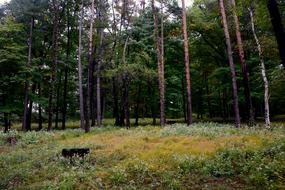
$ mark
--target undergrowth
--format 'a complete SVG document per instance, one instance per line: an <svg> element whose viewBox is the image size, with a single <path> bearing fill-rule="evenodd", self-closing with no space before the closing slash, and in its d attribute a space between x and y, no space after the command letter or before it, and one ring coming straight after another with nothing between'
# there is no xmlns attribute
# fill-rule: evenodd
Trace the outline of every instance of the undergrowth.
<svg viewBox="0 0 285 190"><path fill-rule="evenodd" d="M45 131L24 133L11 130L8 134L0 133L0 189L285 189L285 135L284 128L276 128L272 131L259 128L246 128L236 129L229 125L224 125L213 123L198 123L190 127L178 124L161 128L148 126L144 127L139 127L129 130L111 127L97 129L93 129L87 134L80 130L74 130L47 132ZM61 157L61 149L70 147L87 147L91 149L91 153L83 159L79 157L72 158L72 160ZM9 137L17 140L12 144L8 141Z"/></svg>

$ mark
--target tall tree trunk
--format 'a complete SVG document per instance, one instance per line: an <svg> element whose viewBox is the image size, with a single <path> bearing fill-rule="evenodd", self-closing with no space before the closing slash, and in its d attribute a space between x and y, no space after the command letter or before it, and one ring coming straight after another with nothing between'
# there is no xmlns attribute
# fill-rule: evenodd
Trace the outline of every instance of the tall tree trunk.
<svg viewBox="0 0 285 190"><path fill-rule="evenodd" d="M118 85L119 85L117 81L117 76L113 76L112 79L112 83L113 101L113 118L115 118L115 122L114 124L115 126L119 126L120 124L119 105ZM117 32L118 34L117 28L116 15L114 7L114 1L116 0L112 0L111 8L112 10L113 22L112 29L114 32L113 39L113 43L112 52L110 58L110 63L113 66L112 60L114 60L114 63L116 63L117 57L116 49L117 43ZM121 31L119 31L119 34L121 34ZM121 28L121 27L122 26L118 27ZM122 18L122 15L121 16ZM122 25L122 22L121 23Z"/></svg>
<svg viewBox="0 0 285 190"><path fill-rule="evenodd" d="M33 106L33 102L30 98L28 112L27 120L27 125L26 123L27 128L27 131L31 131L32 129L31 125L32 123L32 114ZM34 83L32 86L32 93L35 93L36 87L36 86Z"/></svg>
<svg viewBox="0 0 285 190"><path fill-rule="evenodd" d="M59 8L59 4L57 0L54 0L52 1L54 14L53 19L53 27L52 44L53 48L52 55L52 60L53 58L52 65L51 76L48 102L48 130L49 132L52 128L53 114L53 104L54 88L56 80L57 67L58 51L58 20L59 14L58 16Z"/></svg>
<svg viewBox="0 0 285 190"><path fill-rule="evenodd" d="M94 11L94 0L92 0L91 9L90 23L89 36L89 57L88 76L87 95L86 102L86 106L87 104L86 111L86 119L85 127L89 132L90 126L90 117L92 117L93 113L93 86L94 76L93 78L94 71L94 67L93 48L93 29Z"/></svg>
<svg viewBox="0 0 285 190"><path fill-rule="evenodd" d="M192 109L191 90L190 73L189 58L189 54L188 39L187 26L186 15L185 0L182 0L182 18L183 26L184 44L184 48L185 64L185 68L186 86L187 106L187 125L189 125L193 123L192 116Z"/></svg>
<svg viewBox="0 0 285 190"><path fill-rule="evenodd" d="M63 97L63 101L62 116L62 129L64 130L66 127L66 121L67 105L67 91L68 75L68 70L67 66L64 67L66 67L64 71L64 84ZM69 61L66 61L66 63L69 63ZM69 53L67 56L69 57ZM69 58L66 59L69 60Z"/></svg>
<svg viewBox="0 0 285 190"><path fill-rule="evenodd" d="M104 119L105 110L106 106L106 97L105 93L106 89L102 88L101 91L101 121L105 120Z"/></svg>
<svg viewBox="0 0 285 190"><path fill-rule="evenodd" d="M59 113L60 109L59 111L60 105L60 90L61 84L62 72L59 73L59 78L57 87L56 100L56 108L55 113L56 111L55 125L55 129L58 129L59 117Z"/></svg>
<svg viewBox="0 0 285 190"><path fill-rule="evenodd" d="M253 8L251 8L249 9L250 13L251 21L251 26L255 41L256 41L257 46L259 54L260 62L260 64L261 72L264 84L264 115L266 127L270 127L271 123L270 122L270 118L269 101L269 83L266 74L266 70L264 62L262 50L261 45L255 31L254 18L253 12Z"/></svg>
<svg viewBox="0 0 285 190"><path fill-rule="evenodd" d="M94 0L92 0L91 9L90 23L89 36L89 58L88 75L88 79L87 94L86 105L87 103L86 112L86 122L85 126L88 131L90 130L90 116L91 118L94 113L93 112L93 93L94 75L94 68L93 45L93 31L94 13Z"/></svg>
<svg viewBox="0 0 285 190"><path fill-rule="evenodd" d="M29 83L28 78L25 82L24 103L24 109L22 125L22 129L23 131L27 131L27 122L28 112L29 92ZM30 67L31 67L32 57L32 46L33 40L32 42L33 35L34 21L34 17L31 18L30 27L29 41L28 48L28 61L27 66Z"/></svg>
<svg viewBox="0 0 285 190"><path fill-rule="evenodd" d="M161 110L161 117L160 124L161 126L165 126L166 121L165 112L165 86L164 69L164 63L165 65L164 56L164 21L163 4L163 0L160 1L161 5L161 36L160 38L161 48L160 52L161 50L161 74L160 78L161 82L161 96L160 94L161 100L160 104Z"/></svg>
<svg viewBox="0 0 285 190"><path fill-rule="evenodd" d="M82 43L82 31L83 13L83 0L81 0L80 10L79 27L79 38L78 55L78 73L79 85L78 83L79 90L80 108L80 126L83 130L84 128L84 118L85 120L84 113L84 97L83 93L82 78L82 66L81 61ZM87 132L89 132L86 129L84 130Z"/></svg>
<svg viewBox="0 0 285 190"><path fill-rule="evenodd" d="M235 0L230 0L233 10L233 15L235 27L237 42L238 47L239 51L239 55L242 73L243 78L244 90L247 110L248 114L249 121L252 125L254 122L254 113L253 109L251 93L250 92L249 75L246 62L245 59L245 55L243 47L243 44L241 36L240 27L240 23L237 15L236 4Z"/></svg>
<svg viewBox="0 0 285 190"><path fill-rule="evenodd" d="M42 130L42 108L41 104L39 104L39 108L38 119L38 130ZM41 85L39 82L38 87L38 94L40 98L42 95Z"/></svg>
<svg viewBox="0 0 285 190"><path fill-rule="evenodd" d="M103 28L100 28L99 31L100 42L99 43L99 47L98 52L99 50L98 57L97 67L96 72L97 70L96 77L96 87L97 109L97 127L101 127L102 126L101 115L101 66L102 62L103 46L104 31ZM100 21L102 21L101 15L100 16ZM100 14L101 14L101 10L100 9Z"/></svg>
<svg viewBox="0 0 285 190"><path fill-rule="evenodd" d="M224 4L224 0L219 0L221 14L222 16L222 20L226 42L228 58L230 67L232 82L233 103L235 118L235 125L238 129L240 126L240 119L239 108L238 99L237 88L236 75L235 66L233 61L232 50L229 32L228 29L227 19L226 16Z"/></svg>
<svg viewBox="0 0 285 190"><path fill-rule="evenodd" d="M285 34L279 10L278 5L276 0L268 0L267 5L270 15L273 28L273 30L274 30L277 42L280 56L284 69L285 69Z"/></svg>
<svg viewBox="0 0 285 190"><path fill-rule="evenodd" d="M114 76L112 79L113 91L113 116L115 119L115 126L119 126L120 124L119 108L118 94L117 85L118 85L116 80Z"/></svg>
<svg viewBox="0 0 285 190"><path fill-rule="evenodd" d="M129 101L129 92L130 80L128 76L128 72L127 72L123 74L123 90L124 88L123 95L123 100L124 104L125 116L126 122L125 122L127 130L128 129L130 128L130 118ZM129 37L126 38L128 39L126 39L123 51L123 55L122 59L123 64L127 65L126 58L126 52L128 44Z"/></svg>
<svg viewBox="0 0 285 190"><path fill-rule="evenodd" d="M184 122L187 123L187 119L186 106L185 107L186 103L185 90L184 75L184 73L182 73L181 84L182 90L181 94L182 92L182 98L183 106L183 110Z"/></svg>
<svg viewBox="0 0 285 190"><path fill-rule="evenodd" d="M125 117L126 121L125 124L127 129L131 128L130 127L130 118L129 103L129 83L128 79L129 80L127 76L124 79L123 84L124 82L124 89L123 87L124 91L123 93L124 101L124 105Z"/></svg>
<svg viewBox="0 0 285 190"><path fill-rule="evenodd" d="M161 19L161 34L159 38L157 11L154 4L154 0L152 0L152 5L154 24L154 40L156 43L157 60L158 70L159 85L160 101L160 125L161 127L165 126L165 93L164 70L164 66L163 53L164 49L163 46L164 46L162 42L163 40L162 38L164 34L163 29L163 16Z"/></svg>
<svg viewBox="0 0 285 190"><path fill-rule="evenodd" d="M68 69L70 61L71 42L71 32L70 15L70 5L68 0L67 11L67 41L66 56L66 60L64 72L64 83L63 96L63 100L62 117L62 129L64 130L66 127L66 122L67 104L67 95L68 77Z"/></svg>
<svg viewBox="0 0 285 190"><path fill-rule="evenodd" d="M137 92L136 106L135 109L135 126L138 126L139 116L139 112L140 102L141 88L141 84L139 84Z"/></svg>

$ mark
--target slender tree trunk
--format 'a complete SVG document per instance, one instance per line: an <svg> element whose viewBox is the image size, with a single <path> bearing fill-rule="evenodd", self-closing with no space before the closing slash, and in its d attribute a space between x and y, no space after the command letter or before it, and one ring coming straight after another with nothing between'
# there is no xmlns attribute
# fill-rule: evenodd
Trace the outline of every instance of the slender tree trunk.
<svg viewBox="0 0 285 190"><path fill-rule="evenodd" d="M185 107L186 103L185 91L184 76L184 72L182 75L181 82L182 90L181 94L182 92L182 96L183 110L184 122L187 123L187 119L186 106Z"/></svg>
<svg viewBox="0 0 285 190"><path fill-rule="evenodd" d="M103 43L104 33L103 28L100 28L99 31L100 40L99 45L99 49L97 66L96 83L96 89L97 107L97 127L101 127L102 126L101 115L101 67L102 61L103 47ZM101 15L100 17L100 22L101 20Z"/></svg>
<svg viewBox="0 0 285 190"><path fill-rule="evenodd" d="M253 8L251 8L249 9L250 13L251 21L251 26L255 41L256 41L257 46L259 54L260 62L260 64L261 72L264 84L264 115L266 127L270 127L271 123L270 122L270 118L269 101L269 83L266 74L266 70L264 62L262 50L261 45L255 31L254 18L253 12Z"/></svg>
<svg viewBox="0 0 285 190"><path fill-rule="evenodd" d="M7 133L9 129L8 115L8 113L4 113L4 133Z"/></svg>
<svg viewBox="0 0 285 190"><path fill-rule="evenodd" d="M128 77L125 77L123 84L124 82L124 89L123 87L124 91L123 93L124 103L125 118L126 120L125 125L128 130L130 127L130 118L129 103L129 83L128 79L129 81Z"/></svg>
<svg viewBox="0 0 285 190"><path fill-rule="evenodd" d="M94 72L94 68L93 47L93 31L94 13L94 0L92 0L91 11L90 21L89 38L89 58L88 77L87 95L86 104L87 104L86 111L86 122L85 127L88 132L90 129L90 115L92 118L93 112L93 90Z"/></svg>
<svg viewBox="0 0 285 190"><path fill-rule="evenodd" d="M161 81L161 100L160 104L161 110L161 117L160 124L161 126L165 126L166 121L165 112L165 86L164 69L164 63L165 65L164 56L164 21L163 4L163 0L160 1L161 5L161 38L160 36L161 42L160 40L161 46L161 77L160 75Z"/></svg>
<svg viewBox="0 0 285 190"><path fill-rule="evenodd" d="M54 88L56 80L57 67L58 49L58 20L59 14L58 16L59 8L59 4L57 0L54 0L52 1L54 14L53 19L53 26L52 45L53 46L52 59L53 59L52 64L51 76L48 102L48 130L49 132L52 128L52 124L53 118L52 120L53 114L53 104Z"/></svg>
<svg viewBox="0 0 285 190"><path fill-rule="evenodd" d="M161 34L159 38L158 24L157 11L154 4L154 0L152 0L152 5L154 24L154 34L156 45L157 58L158 70L159 85L160 99L160 125L161 127L165 126L165 89L164 84L165 86L164 77L164 59L163 61L164 50L163 46L164 46L162 42L163 40L162 38L164 34L163 29L163 16L161 19Z"/></svg>
<svg viewBox="0 0 285 190"><path fill-rule="evenodd" d="M67 91L68 75L68 70L67 65L64 71L64 84L63 99L62 117L62 129L64 130L66 127L66 121L67 105ZM67 56L69 57L69 53ZM69 58L68 59L69 61ZM68 64L68 61L67 62Z"/></svg>
<svg viewBox="0 0 285 190"><path fill-rule="evenodd" d="M105 110L106 104L106 98L105 91L106 89L105 88L101 88L101 121L105 120L104 119Z"/></svg>
<svg viewBox="0 0 285 190"><path fill-rule="evenodd" d="M124 73L123 76L123 85L124 89L123 94L124 110L125 110L126 128L129 129L130 127L130 118L129 101L129 92L130 80L128 76L128 73ZM122 56L123 64L127 65L126 58L126 52L128 44L129 37L126 38L128 39L126 39L123 51L123 58Z"/></svg>
<svg viewBox="0 0 285 190"><path fill-rule="evenodd" d="M254 122L254 113L253 109L252 100L250 89L249 79L249 75L245 58L245 52L244 54L243 44L241 36L240 28L240 24L236 11L237 11L236 4L235 0L230 0L233 10L233 15L236 33L237 43L239 51L239 55L242 73L243 78L244 90L246 103L247 107L246 105L247 110L246 110L249 120L249 121L252 125Z"/></svg>
<svg viewBox="0 0 285 190"><path fill-rule="evenodd" d="M119 126L120 124L119 105L118 85L119 85L117 81L117 76L113 76L112 79L112 83L113 101L113 118L115 118L115 122L114 124L115 126ZM116 49L117 43L117 32L118 34L116 20L116 15L114 7L114 0L112 0L112 4L111 4L113 20L112 30L114 31L113 42L112 53L110 58L110 62L112 65L113 66L112 60L114 60L114 63L116 63L117 57ZM121 32L122 31L119 31L119 35ZM121 28L121 27L122 26L118 27ZM122 22L121 23L122 25Z"/></svg>
<svg viewBox="0 0 285 190"><path fill-rule="evenodd" d="M228 29L227 19L226 16L224 4L224 0L219 0L221 14L222 16L222 20L224 31L224 33L226 41L227 51L229 62L231 73L232 83L233 99L233 103L235 118L235 125L238 129L240 126L240 119L239 108L238 99L237 88L236 75L235 66L233 61L232 50L229 32Z"/></svg>
<svg viewBox="0 0 285 190"><path fill-rule="evenodd" d="M113 105L114 103L113 108L113 116L115 119L115 126L119 126L120 124L119 108L118 94L117 85L118 85L116 80L114 76L112 79L113 89Z"/></svg>
<svg viewBox="0 0 285 190"><path fill-rule="evenodd" d="M79 83L78 88L79 86L80 110L80 126L83 130L84 128L84 118L85 120L84 113L84 97L83 93L82 78L82 66L81 61L82 43L82 31L83 13L83 0L81 0L80 10L79 27L79 38L78 55L78 73ZM84 130L87 132L89 132L86 129Z"/></svg>
<svg viewBox="0 0 285 190"><path fill-rule="evenodd" d="M60 105L60 90L61 84L62 72L59 73L59 78L57 88L57 93L56 97L57 95L56 102L56 111L55 109L56 113L55 124L55 129L58 129L59 117L59 113L60 109L59 111Z"/></svg>
<svg viewBox="0 0 285 190"><path fill-rule="evenodd" d="M281 60L281 65L282 63L285 70L285 33L283 27L282 21L279 10L278 5L276 0L268 0L267 5L270 15L273 28L273 30L274 30L277 42Z"/></svg>
<svg viewBox="0 0 285 190"><path fill-rule="evenodd" d="M66 62L64 72L64 83L63 96L63 100L62 117L62 129L65 130L66 126L66 122L67 104L67 95L68 77L68 69L70 61L71 42L71 32L70 15L70 5L68 0L67 11L67 40L66 57Z"/></svg>
<svg viewBox="0 0 285 190"><path fill-rule="evenodd" d="M28 78L25 83L24 102L24 109L22 125L22 129L23 131L27 131L27 122L28 112L29 92L29 83ZM31 67L32 57L32 46L33 40L32 42L33 35L34 21L34 17L31 18L30 27L29 41L28 48L28 61L27 66L30 67Z"/></svg>
<svg viewBox="0 0 285 190"><path fill-rule="evenodd" d="M95 63L95 59L93 63L93 68L91 69L93 69L92 73L93 71L93 76L91 77L93 77L91 86L92 86L90 94L90 100L89 98L90 104L90 111L91 121L91 125L93 128L96 124L95 108L94 104L95 105L94 91L95 81L94 74L96 61Z"/></svg>
<svg viewBox="0 0 285 190"><path fill-rule="evenodd" d="M33 102L30 98L28 112L27 120L27 125L26 123L27 128L27 131L31 131L32 129L31 124L32 126L32 114L33 106ZM35 93L36 87L36 86L34 83L32 86L32 93Z"/></svg>
<svg viewBox="0 0 285 190"><path fill-rule="evenodd" d="M42 108L41 104L39 104L39 108L38 119L38 130L42 130ZM40 98L42 95L41 85L39 82L38 87L38 92Z"/></svg>
<svg viewBox="0 0 285 190"><path fill-rule="evenodd" d="M135 126L138 126L139 116L140 99L141 91L141 84L139 84L137 92L137 97L135 111Z"/></svg>
<svg viewBox="0 0 285 190"><path fill-rule="evenodd" d="M12 126L11 121L11 113L9 113L8 116L8 130L11 130L11 124Z"/></svg>
<svg viewBox="0 0 285 190"><path fill-rule="evenodd" d="M189 125L193 123L192 116L192 109L191 90L190 73L189 54L188 39L187 26L186 15L185 0L182 0L182 17L183 27L184 43L184 47L185 65L185 70L186 84L186 88L187 106L187 125Z"/></svg>

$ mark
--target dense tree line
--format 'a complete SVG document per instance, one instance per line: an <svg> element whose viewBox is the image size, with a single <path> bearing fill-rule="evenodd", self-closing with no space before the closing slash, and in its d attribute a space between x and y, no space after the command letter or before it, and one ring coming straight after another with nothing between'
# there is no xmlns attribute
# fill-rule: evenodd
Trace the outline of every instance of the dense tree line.
<svg viewBox="0 0 285 190"><path fill-rule="evenodd" d="M261 117L265 119L266 126L270 127L270 118L285 113L285 75L284 71L285 61L285 38L284 27L285 9L283 1L273 0L260 1L250 0L194 0L193 5L186 9L185 0L136 1L132 0L36 0L12 0L0 7L0 63L1 85L0 100L1 124L8 130L12 123L22 122L22 130L29 131L32 123L38 123L38 130L43 129L43 123L48 123L48 130L59 128L65 129L67 120L80 120L80 127L88 132L91 126L101 127L104 118L114 118L114 125L131 127L130 118L135 118L135 126L139 125L139 118L152 118L154 126L158 117L162 127L166 124L166 118L183 118L189 126L193 121L193 117L216 121L228 121L234 117L236 127L240 127L241 120L253 125Z"/></svg>

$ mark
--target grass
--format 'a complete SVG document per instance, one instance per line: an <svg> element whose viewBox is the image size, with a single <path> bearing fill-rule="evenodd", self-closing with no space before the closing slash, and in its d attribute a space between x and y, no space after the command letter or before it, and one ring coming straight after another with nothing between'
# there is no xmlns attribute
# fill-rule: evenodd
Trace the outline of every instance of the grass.
<svg viewBox="0 0 285 190"><path fill-rule="evenodd" d="M231 126L213 123L197 123L190 127L180 124L169 126L163 128L147 126L134 128L130 130L111 127L92 129L91 133L86 134L80 130L55 131L50 133L44 131L25 133L13 131L8 134L0 133L0 170L1 174L0 181L0 189L285 189L285 132L284 127L276 127L272 132L259 127L236 129ZM75 157L71 165L68 159L61 158L61 149L69 147L89 147L91 152L84 160ZM6 142L10 136L18 139L14 146Z"/></svg>

